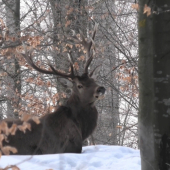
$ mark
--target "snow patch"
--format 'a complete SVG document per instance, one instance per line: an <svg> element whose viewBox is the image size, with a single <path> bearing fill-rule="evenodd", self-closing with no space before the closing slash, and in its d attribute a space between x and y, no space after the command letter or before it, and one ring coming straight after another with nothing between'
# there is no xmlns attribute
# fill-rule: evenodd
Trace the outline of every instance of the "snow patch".
<svg viewBox="0 0 170 170"><path fill-rule="evenodd" d="M37 155L33 156L29 161L28 158L32 157L30 156L11 156L13 155L7 156L2 156L0 160L0 168L3 168L9 165L15 165L21 162L23 162L17 166L22 170L44 170L48 169L59 170L114 170L112 169L121 170L140 170L141 168L141 163L139 151L131 148L119 146L95 145L97 146L91 146L83 147L83 150L81 154L73 154L69 153L65 154L55 154L41 155Z"/></svg>

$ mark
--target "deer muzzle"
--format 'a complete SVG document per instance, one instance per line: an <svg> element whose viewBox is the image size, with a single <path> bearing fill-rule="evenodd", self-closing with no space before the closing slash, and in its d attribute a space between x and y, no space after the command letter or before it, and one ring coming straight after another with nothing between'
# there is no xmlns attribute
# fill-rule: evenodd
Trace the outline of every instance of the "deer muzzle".
<svg viewBox="0 0 170 170"><path fill-rule="evenodd" d="M104 96L104 94L106 90L104 87L99 87L96 89L96 93L95 98L98 99L102 99Z"/></svg>

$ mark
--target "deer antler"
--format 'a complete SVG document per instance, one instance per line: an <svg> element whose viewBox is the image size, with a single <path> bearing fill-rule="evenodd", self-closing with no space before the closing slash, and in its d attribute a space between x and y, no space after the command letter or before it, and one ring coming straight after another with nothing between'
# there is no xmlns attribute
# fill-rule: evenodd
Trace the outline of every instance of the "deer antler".
<svg viewBox="0 0 170 170"><path fill-rule="evenodd" d="M94 30L90 41L86 41L84 36L81 30L80 32L81 40L79 39L74 35L73 39L80 44L81 44L83 45L85 50L86 50L86 63L84 69L85 73L88 73L88 68L91 63L91 62L93 59L92 55L90 55L90 51L92 46L93 43L94 45L94 40L98 25L99 24L95 23Z"/></svg>
<svg viewBox="0 0 170 170"><path fill-rule="evenodd" d="M73 66L70 62L71 69L71 73L67 74L68 73L64 73L60 71L55 69L51 64L49 61L49 67L50 67L52 71L39 68L37 65L35 65L32 59L32 55L28 52L27 51L26 49L25 51L25 55L23 52L22 54L26 60L28 64L34 68L36 70L42 73L49 74L57 75L65 78L69 78L73 79L75 77L74 72Z"/></svg>
<svg viewBox="0 0 170 170"><path fill-rule="evenodd" d="M55 69L51 64L49 61L49 64L48 64L51 69L52 70L48 70L42 69L36 65L34 63L32 57L31 52L28 52L24 44L23 43L24 50L25 48L25 53L21 53L24 57L28 63L30 65L36 70L42 73L49 74L57 75L60 76L64 78L69 78L73 79L75 78L73 64L70 60L71 72L72 73L64 73L60 71ZM87 73L88 75L88 68L91 63L91 62L93 59L92 55L90 55L90 51L92 46L93 43L94 45L94 39L96 32L98 24L96 23L95 22L94 30L90 41L89 42L85 40L85 39L81 31L80 30L80 35L82 40L80 40L75 36L73 37L75 41L76 41L84 46L84 48L86 51L86 62L84 70L86 74ZM93 73L94 72L90 73L93 74Z"/></svg>
<svg viewBox="0 0 170 170"><path fill-rule="evenodd" d="M94 45L94 40L98 25L99 24L95 23L94 29L91 39L91 41L87 42L84 37L82 33L83 32L79 32L82 34L80 34L82 39L81 43L84 47L86 51L86 59L87 61L86 62L84 70L86 74L87 72L88 74L88 68L91 63L93 59L93 57L94 56L90 55L90 51L92 46L93 43Z"/></svg>

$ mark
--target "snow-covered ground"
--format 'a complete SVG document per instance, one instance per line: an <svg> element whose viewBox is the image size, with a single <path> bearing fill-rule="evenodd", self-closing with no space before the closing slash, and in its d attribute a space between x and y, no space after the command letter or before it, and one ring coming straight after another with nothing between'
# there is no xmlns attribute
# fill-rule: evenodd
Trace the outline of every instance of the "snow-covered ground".
<svg viewBox="0 0 170 170"><path fill-rule="evenodd" d="M118 146L117 146L95 145L97 146L91 146L83 147L83 152L80 154L62 154L44 155L29 157L31 156L2 156L0 160L0 168L4 168L9 165L17 165L20 169L21 170L140 170L141 168L141 164L139 150L135 150L131 148Z"/></svg>

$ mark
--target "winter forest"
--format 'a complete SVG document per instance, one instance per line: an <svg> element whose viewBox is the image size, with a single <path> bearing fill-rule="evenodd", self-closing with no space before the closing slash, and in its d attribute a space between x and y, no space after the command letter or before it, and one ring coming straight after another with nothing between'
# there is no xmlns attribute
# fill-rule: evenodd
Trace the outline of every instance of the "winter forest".
<svg viewBox="0 0 170 170"><path fill-rule="evenodd" d="M58 133L66 134L62 147L65 148L70 141L70 136L76 134L78 125L77 120L70 118L70 112L61 110L62 106L67 106L70 100L72 94L82 94L83 101L91 100L88 94L98 93L95 100L95 104L98 114L97 126L83 138L83 131L81 137L81 145L85 148L94 145L121 146L140 150L141 170L170 170L170 57L170 13L170 1L166 0L69 0L0 0L0 158L0 166L3 155L8 155L17 153L17 149L11 145L7 145L4 143L10 143L10 136L15 136L19 132L25 135L33 129L42 125L41 118L60 110L66 114L66 119L50 120L49 124L65 122L62 128L64 130ZM89 126L94 123L93 118L89 113L90 120L86 122L84 116L80 125L81 129ZM96 81L91 85L87 85L81 84L83 77L77 78L84 73L88 75L88 81ZM87 107L78 103L74 109L71 109L71 114L77 114L77 110L82 107L86 114ZM36 132L41 133L39 141L40 141L44 131L50 134L53 129L47 128L43 125L42 130ZM65 130L68 126L69 133L68 140ZM22 123L14 124L16 119L20 119ZM52 141L49 136L47 143ZM15 138L19 141L22 137ZM5 170L10 168L0 167ZM17 170L17 166L11 167ZM78 152L71 151L73 154ZM53 153L51 152L41 152L44 153Z"/></svg>

